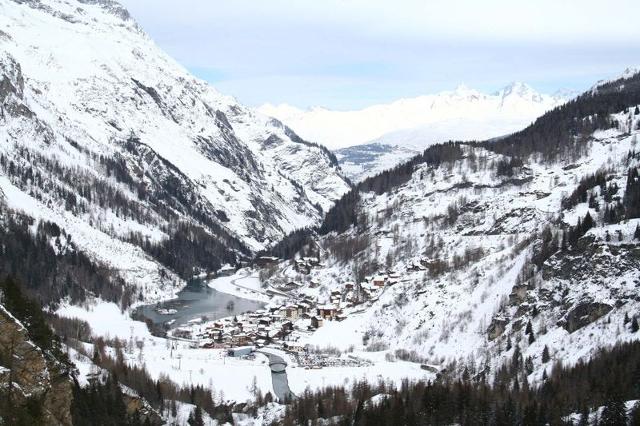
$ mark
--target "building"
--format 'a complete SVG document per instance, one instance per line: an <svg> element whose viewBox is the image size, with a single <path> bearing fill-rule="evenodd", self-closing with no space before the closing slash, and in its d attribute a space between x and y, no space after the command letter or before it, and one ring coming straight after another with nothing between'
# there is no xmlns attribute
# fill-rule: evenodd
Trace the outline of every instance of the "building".
<svg viewBox="0 0 640 426"><path fill-rule="evenodd" d="M226 264L216 272L217 277L222 277L234 275L236 271L236 268L229 264Z"/></svg>
<svg viewBox="0 0 640 426"><path fill-rule="evenodd" d="M268 256L260 256L262 257L258 257L255 261L256 266L263 267L271 266L276 264L280 260L276 257Z"/></svg>
<svg viewBox="0 0 640 426"><path fill-rule="evenodd" d="M250 354L254 351L254 347L252 346L243 346L241 347L237 347L228 349L227 354L232 357L240 357L245 356Z"/></svg>
<svg viewBox="0 0 640 426"><path fill-rule="evenodd" d="M294 305L286 305L288 306L284 307L282 311L284 315L287 319L294 320L298 319L298 307Z"/></svg>
<svg viewBox="0 0 640 426"><path fill-rule="evenodd" d="M311 317L311 327L316 329L322 327L323 325L323 320L321 317L313 316L315 317Z"/></svg>
<svg viewBox="0 0 640 426"><path fill-rule="evenodd" d="M333 305L322 305L317 308L318 317L329 320L334 319L337 313L337 308Z"/></svg>
<svg viewBox="0 0 640 426"><path fill-rule="evenodd" d="M386 278L386 276L380 275L373 277L372 283L374 286L380 288L385 286Z"/></svg>
<svg viewBox="0 0 640 426"><path fill-rule="evenodd" d="M231 340L233 345L236 346L243 346L248 344L251 343L250 337L247 334L243 333L239 333L234 335L233 335Z"/></svg>

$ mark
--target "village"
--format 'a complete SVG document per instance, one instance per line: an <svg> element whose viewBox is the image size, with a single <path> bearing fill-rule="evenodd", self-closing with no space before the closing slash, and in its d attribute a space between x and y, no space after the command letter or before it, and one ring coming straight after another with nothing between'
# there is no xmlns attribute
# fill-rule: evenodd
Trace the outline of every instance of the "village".
<svg viewBox="0 0 640 426"><path fill-rule="evenodd" d="M270 303L262 309L211 321L192 320L189 324L169 330L169 337L189 340L200 348L225 349L229 356L242 357L250 356L252 352L266 347L278 349L287 352L303 368L321 368L327 366L362 366L366 361L353 357L334 357L315 352L301 342L304 336L308 336L331 321L343 321L351 315L363 311L364 305L375 302L385 289L398 283L401 275L390 271L381 271L377 275L366 277L364 281L358 284L348 281L340 284L338 289L332 290L329 295L322 298L311 296L300 291L303 287L303 283L291 281L266 288L265 293L272 297ZM294 269L301 274L309 274L311 270L322 266L318 258L305 257L295 260ZM256 260L256 266L265 268L281 260L273 257L261 257ZM311 281L310 287L320 285ZM224 273L233 272L227 268ZM418 263L420 269L426 269Z"/></svg>

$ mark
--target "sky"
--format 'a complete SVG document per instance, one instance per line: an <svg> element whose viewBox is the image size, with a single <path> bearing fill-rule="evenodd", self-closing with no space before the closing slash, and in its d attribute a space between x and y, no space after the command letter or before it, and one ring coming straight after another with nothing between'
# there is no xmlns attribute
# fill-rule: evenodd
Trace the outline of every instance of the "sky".
<svg viewBox="0 0 640 426"><path fill-rule="evenodd" d="M586 90L598 80L621 74L627 67L640 65L640 1L636 0L481 0L235 0L120 0L155 42L195 75L208 81L219 90L250 106L285 103L302 108L317 106L341 110L357 109L370 105L452 89L461 84L490 93L514 81L523 81L541 92L552 93L559 89Z"/></svg>

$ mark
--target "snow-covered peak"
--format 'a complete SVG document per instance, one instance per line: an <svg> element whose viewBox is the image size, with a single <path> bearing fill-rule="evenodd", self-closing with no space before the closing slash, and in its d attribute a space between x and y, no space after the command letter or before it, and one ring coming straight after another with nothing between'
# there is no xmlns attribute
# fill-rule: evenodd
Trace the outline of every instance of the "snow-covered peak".
<svg viewBox="0 0 640 426"><path fill-rule="evenodd" d="M452 90L411 98L403 98L390 103L375 105L360 110L336 111L323 108L312 108L306 111L284 104L276 106L268 104L258 108L261 112L284 122L306 139L321 143L333 149L375 142L396 145L424 146L447 139L471 138L476 139L500 136L520 129L548 110L565 102L564 98L539 93L524 83L516 82L492 94L486 94L462 84ZM413 135L405 141L401 135L409 131ZM431 135L429 129L439 129Z"/></svg>
<svg viewBox="0 0 640 426"><path fill-rule="evenodd" d="M530 102L543 102L543 96L537 92L530 86L522 82L514 81L497 92L496 95L500 96L504 101L510 98L517 98L524 99Z"/></svg>
<svg viewBox="0 0 640 426"><path fill-rule="evenodd" d="M599 80L591 89L592 92L597 90L600 86L623 79L624 80L628 79L639 73L640 73L640 65L636 66L632 66L628 67L621 73L611 78L607 79Z"/></svg>
<svg viewBox="0 0 640 426"><path fill-rule="evenodd" d="M630 78L639 73L640 73L640 65L636 66L634 66L626 68L622 74L621 73L620 78L626 79Z"/></svg>
<svg viewBox="0 0 640 426"><path fill-rule="evenodd" d="M205 82L192 76L187 70L158 48L118 3L110 0L56 0L26 1L0 0L0 152L20 167L0 173L6 178L0 182L10 207L23 210L25 205L31 206L25 213L57 223L71 234L81 250L90 251L92 256L121 270L137 269L143 277L151 276L154 265L142 251L122 242L147 238L155 242L165 240L179 222L201 226L230 246L260 250L297 228L317 224L322 215L349 187L332 155L323 148L306 142L285 126L219 92ZM46 182L25 179L16 169L33 169L47 178ZM75 182L82 182L83 192L75 196ZM107 200L92 194L110 194Z"/></svg>
<svg viewBox="0 0 640 426"><path fill-rule="evenodd" d="M467 86L466 84L462 83L456 87L452 93L453 96L460 98L476 98L484 95L480 92Z"/></svg>

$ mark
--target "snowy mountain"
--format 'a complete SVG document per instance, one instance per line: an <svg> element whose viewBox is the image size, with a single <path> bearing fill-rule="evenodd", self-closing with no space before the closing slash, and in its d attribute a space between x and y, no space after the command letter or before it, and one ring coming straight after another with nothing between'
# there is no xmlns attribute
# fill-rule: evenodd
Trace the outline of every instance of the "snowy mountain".
<svg viewBox="0 0 640 426"><path fill-rule="evenodd" d="M259 110L267 115L275 117L287 123L299 134L306 139L321 143L335 150L342 166L354 182L394 166L409 157L410 153L420 151L432 144L449 140L482 140L505 135L522 129L545 112L565 102L570 94L566 92L549 95L540 94L524 83L515 82L492 94L485 94L462 85L452 91L400 100L387 104L373 106L357 111L333 111L322 108L315 108L305 111L286 105L263 105ZM381 156L364 155L379 151ZM380 146L386 146L382 152Z"/></svg>
<svg viewBox="0 0 640 426"><path fill-rule="evenodd" d="M640 246L640 199L638 145L640 134L640 74L625 74L540 117L533 125L509 137L480 143L450 143L429 147L424 153L395 170L366 179L334 206L321 227L305 241L298 236L291 244L303 248L295 261L284 261L271 279L273 283L301 282L300 297L317 298L319 305L332 304L341 309L341 320L326 323L310 336L301 337L302 344L345 351L383 351L389 355L444 368L455 377L468 374L499 380L501 369L520 358L524 367L516 381L540 384L556 362L570 367L614 343L640 339L636 326L629 325L640 311L637 250ZM303 270L298 266L303 256L319 256L321 266Z"/></svg>
<svg viewBox="0 0 640 426"><path fill-rule="evenodd" d="M1 163L0 186L6 208L25 213L35 219L55 223L73 238L74 248L86 253L99 264L112 268L141 290L149 286L141 297L154 299L182 284L174 272L185 278L194 267L212 269L266 247L293 230L318 223L323 214L349 187L333 155L322 147L306 142L281 123L243 106L194 77L155 45L119 4L111 0L28 0L0 0L0 145Z"/></svg>

